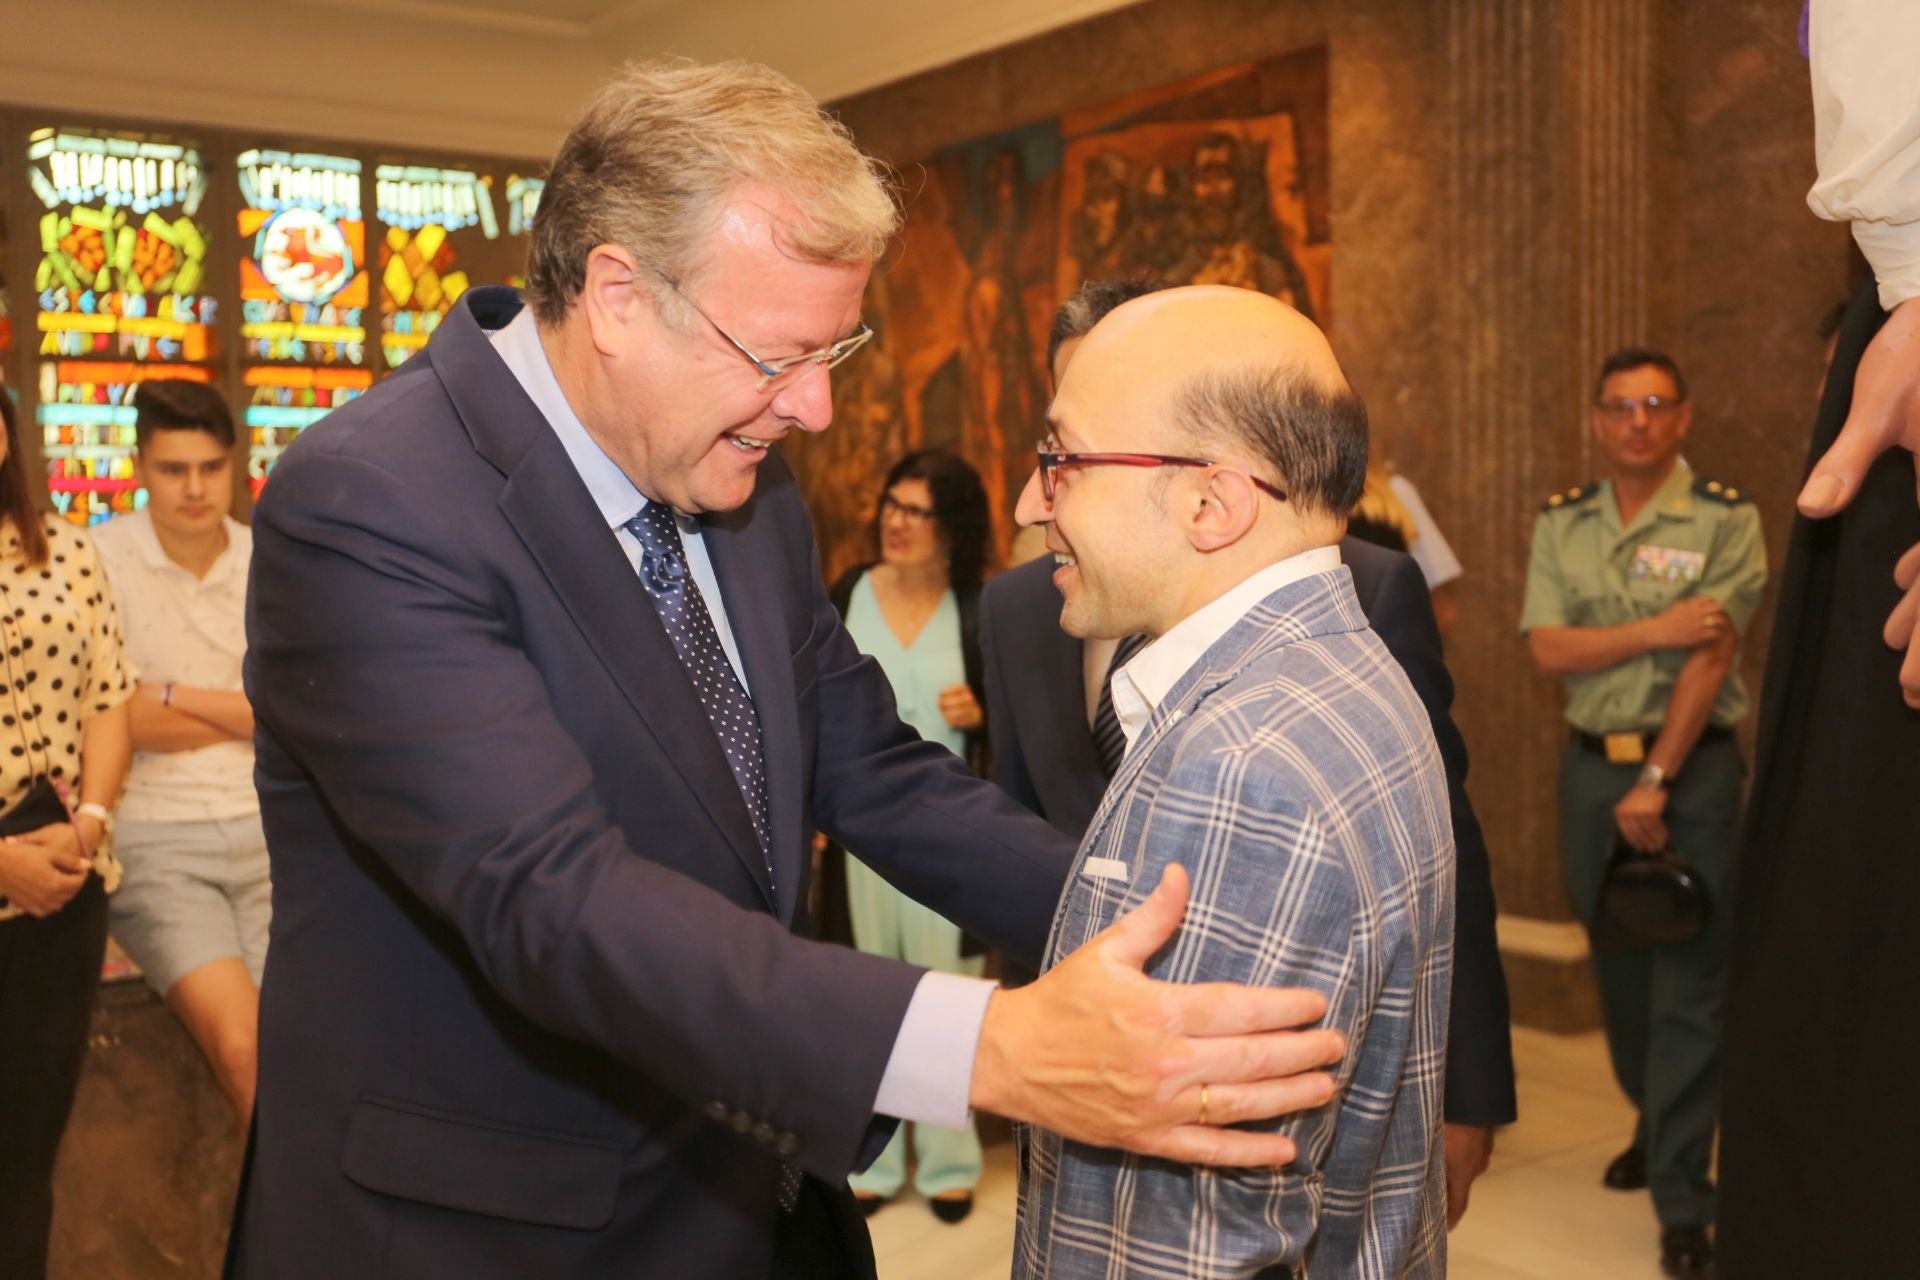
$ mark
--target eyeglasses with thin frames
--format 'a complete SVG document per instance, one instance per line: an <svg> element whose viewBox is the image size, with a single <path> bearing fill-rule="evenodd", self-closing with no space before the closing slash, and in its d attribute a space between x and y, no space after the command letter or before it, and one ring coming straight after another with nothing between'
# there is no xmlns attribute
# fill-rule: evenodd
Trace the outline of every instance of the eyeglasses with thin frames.
<svg viewBox="0 0 1920 1280"><path fill-rule="evenodd" d="M1593 407L1611 421L1624 423L1632 420L1636 410L1644 410L1650 419L1663 420L1679 412L1687 401L1682 397L1649 396L1642 399L1622 398L1596 400Z"/></svg>
<svg viewBox="0 0 1920 1280"><path fill-rule="evenodd" d="M1151 469L1164 467L1219 468L1243 475L1253 484L1279 501L1288 501L1287 494L1277 486L1246 471L1213 461L1181 456L1117 452L1064 452L1055 447L1057 441L1047 440L1037 447L1039 471L1043 496L1050 506L1054 502L1057 471L1065 468L1099 466L1122 466Z"/></svg>
<svg viewBox="0 0 1920 1280"><path fill-rule="evenodd" d="M822 349L793 356L768 360L760 358L723 328L684 292L675 280L661 272L655 271L669 288L713 329L726 342L750 363L761 376L757 390L764 392L792 384L814 364L830 370L843 362L873 337L872 329L863 322L857 332Z"/></svg>
<svg viewBox="0 0 1920 1280"><path fill-rule="evenodd" d="M935 519L936 512L931 508L897 500L890 494L886 494L881 497L879 504L879 516L883 521L890 513L898 513L910 524L918 526Z"/></svg>

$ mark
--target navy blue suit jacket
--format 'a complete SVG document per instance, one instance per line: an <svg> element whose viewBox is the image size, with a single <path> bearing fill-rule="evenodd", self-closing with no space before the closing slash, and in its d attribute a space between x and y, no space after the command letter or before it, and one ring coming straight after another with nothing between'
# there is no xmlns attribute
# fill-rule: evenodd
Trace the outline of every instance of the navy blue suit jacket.
<svg viewBox="0 0 1920 1280"><path fill-rule="evenodd" d="M262 1001L257 1131L236 1225L234 1273L247 1277L752 1277L768 1271L781 1158L835 1186L886 1137L870 1108L919 970L795 937L814 826L859 849L896 885L998 946L1038 957L1073 845L900 723L884 676L849 640L821 584L809 520L785 463L770 457L746 507L704 520L707 543L762 722L774 848L772 882L729 767L665 631L556 437L486 340L520 305L512 290L466 295L419 358L297 440L277 467L255 517L246 686L257 713L258 780L275 884L275 916Z"/></svg>
<svg viewBox="0 0 1920 1280"><path fill-rule="evenodd" d="M1467 750L1450 712L1453 691L1428 590L1413 558L1349 537L1339 547L1370 625L1405 671L1430 718L1447 773L1457 859L1455 948L1444 1115L1449 1123L1496 1125L1513 1121L1516 1110L1507 989L1495 935L1495 907L1485 839L1466 790ZM1077 840L1084 833L1107 786L1088 729L1081 642L1058 628L1062 600L1052 581L1053 558L1046 556L1000 575L986 585L980 608L993 778L1016 799Z"/></svg>

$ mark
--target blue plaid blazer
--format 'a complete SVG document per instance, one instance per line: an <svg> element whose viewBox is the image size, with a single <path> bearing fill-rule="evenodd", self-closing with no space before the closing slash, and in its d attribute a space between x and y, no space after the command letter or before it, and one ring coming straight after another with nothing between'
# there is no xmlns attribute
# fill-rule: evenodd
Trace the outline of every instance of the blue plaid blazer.
<svg viewBox="0 0 1920 1280"><path fill-rule="evenodd" d="M1040 1129L1021 1129L1022 1179L1014 1271L1017 1280L1208 1280L1286 1275L1322 1280L1445 1276L1447 1244L1441 1108L1453 932L1453 854L1446 779L1427 715L1402 671L1367 625L1344 567L1284 585L1248 613L1170 690L1127 755L1083 842L1051 928L1049 967L1140 902L1175 860L1189 870L1193 895L1182 928L1148 968L1153 977L1186 983L1222 981L1319 989L1330 1002L1325 1024L1349 1037L1333 1103L1271 1125L1295 1139L1301 1156L1286 1169L1210 1170L1081 1145Z"/></svg>

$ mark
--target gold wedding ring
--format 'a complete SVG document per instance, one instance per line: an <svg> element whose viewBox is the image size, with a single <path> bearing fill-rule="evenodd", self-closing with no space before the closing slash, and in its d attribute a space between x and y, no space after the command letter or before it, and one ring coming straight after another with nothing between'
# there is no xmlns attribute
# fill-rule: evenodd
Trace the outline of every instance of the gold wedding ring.
<svg viewBox="0 0 1920 1280"><path fill-rule="evenodd" d="M1200 1091L1198 1124L1202 1127L1206 1127L1208 1123L1209 1099L1209 1086L1203 1084Z"/></svg>

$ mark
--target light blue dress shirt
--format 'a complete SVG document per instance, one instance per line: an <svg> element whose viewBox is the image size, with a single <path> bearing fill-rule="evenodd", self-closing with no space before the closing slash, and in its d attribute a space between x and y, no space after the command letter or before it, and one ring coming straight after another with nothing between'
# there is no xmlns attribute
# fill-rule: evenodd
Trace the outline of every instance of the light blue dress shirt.
<svg viewBox="0 0 1920 1280"><path fill-rule="evenodd" d="M971 1071L986 1005L997 984L964 976L927 971L917 986L898 1034L874 1103L875 1113L952 1128L962 1128L968 1119ZM507 326L489 334L492 346L552 428L637 575L641 556L639 541L624 527L649 502L622 470L597 444L568 404L543 349L531 308L523 308ZM728 658L749 695L752 691L729 622L725 605L697 519L674 513L692 574L705 600Z"/></svg>

